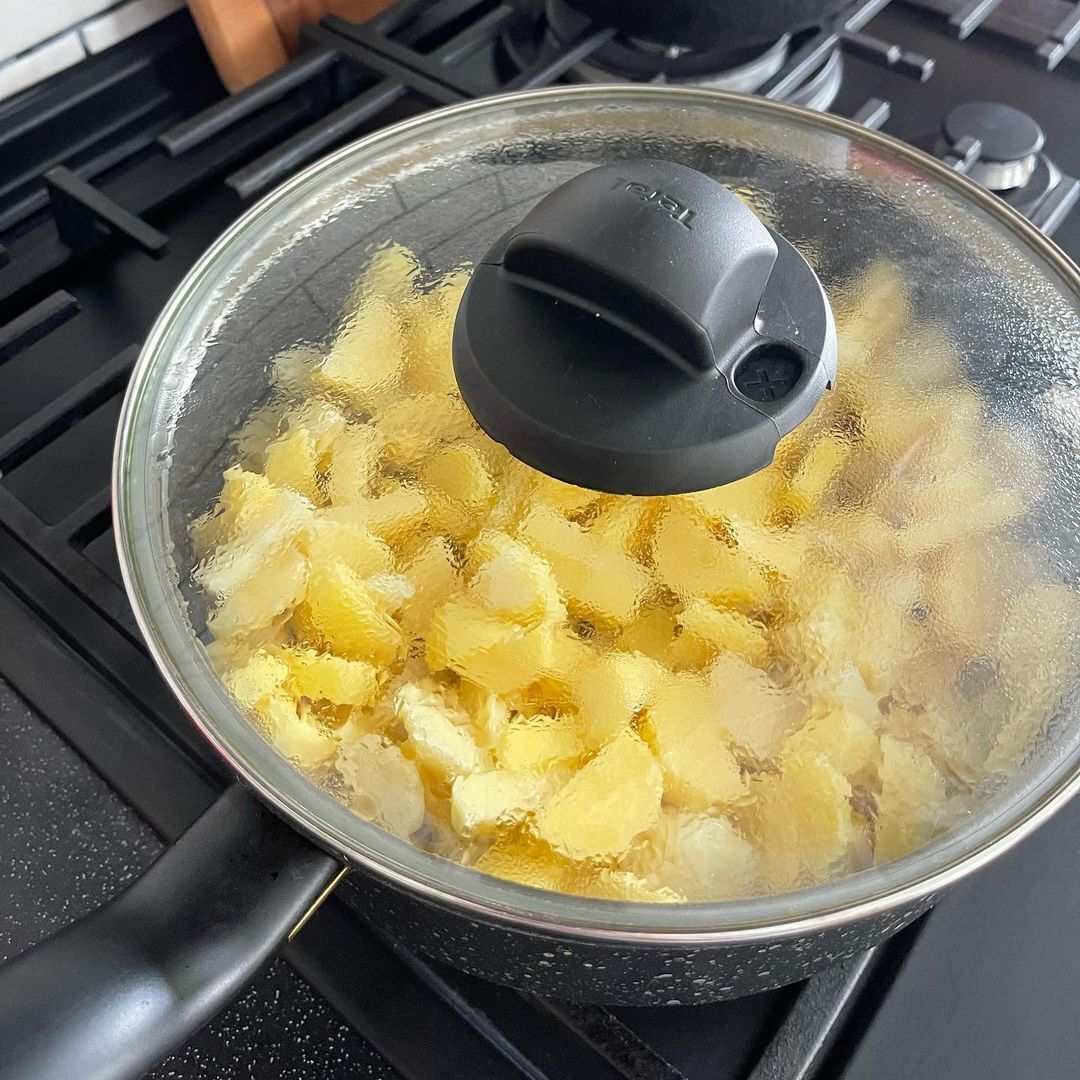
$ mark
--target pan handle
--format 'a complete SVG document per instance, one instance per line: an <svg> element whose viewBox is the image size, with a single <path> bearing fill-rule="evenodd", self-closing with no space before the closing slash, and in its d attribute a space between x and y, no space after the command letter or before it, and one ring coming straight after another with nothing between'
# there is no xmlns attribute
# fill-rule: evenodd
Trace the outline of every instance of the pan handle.
<svg viewBox="0 0 1080 1080"><path fill-rule="evenodd" d="M0 1080L136 1080L223 1008L285 943L342 874L341 863L315 847L238 784L229 788L136 882L104 906L0 968Z"/></svg>

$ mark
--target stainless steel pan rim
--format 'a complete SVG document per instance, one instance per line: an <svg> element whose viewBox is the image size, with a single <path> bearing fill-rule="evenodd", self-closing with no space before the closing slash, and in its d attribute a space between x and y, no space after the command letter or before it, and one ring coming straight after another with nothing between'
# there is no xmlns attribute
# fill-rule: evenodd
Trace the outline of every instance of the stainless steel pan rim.
<svg viewBox="0 0 1080 1080"><path fill-rule="evenodd" d="M278 812L325 849L407 891L481 921L499 922L574 939L674 948L769 942L818 932L897 909L940 891L1011 848L1080 791L1080 748L1075 744L1010 804L896 862L811 889L748 900L706 904L655 905L587 899L515 885L428 854L366 822L305 779L269 746L216 682L177 614L159 571L162 554L136 542L141 534L153 534L162 507L152 505L156 465L137 442L139 419L145 415L162 342L189 298L252 227L297 191L354 154L376 151L433 126L526 102L553 103L575 98L637 101L672 107L716 104L798 120L898 158L963 195L1040 256L1080 304L1080 271L1061 250L1004 202L931 157L891 137L835 116L736 93L678 87L628 85L553 88L482 99L422 114L346 146L297 174L242 215L190 270L153 326L133 372L119 422L113 470L113 518L123 579L140 629L157 665L198 728L232 770Z"/></svg>

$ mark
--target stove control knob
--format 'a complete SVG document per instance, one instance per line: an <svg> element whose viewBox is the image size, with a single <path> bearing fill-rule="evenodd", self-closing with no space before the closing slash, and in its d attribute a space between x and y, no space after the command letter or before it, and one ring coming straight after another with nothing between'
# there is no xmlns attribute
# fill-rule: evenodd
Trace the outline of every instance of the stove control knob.
<svg viewBox="0 0 1080 1080"><path fill-rule="evenodd" d="M1002 103L986 102L969 102L954 107L944 118L936 150L939 157L990 190L1001 192L1024 186L1034 173L1045 138L1043 131L1032 117L1018 109Z"/></svg>

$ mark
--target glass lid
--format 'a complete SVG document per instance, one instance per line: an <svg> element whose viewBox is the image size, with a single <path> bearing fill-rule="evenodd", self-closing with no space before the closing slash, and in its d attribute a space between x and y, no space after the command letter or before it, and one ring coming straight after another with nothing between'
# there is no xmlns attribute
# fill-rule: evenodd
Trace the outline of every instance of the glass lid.
<svg viewBox="0 0 1080 1080"><path fill-rule="evenodd" d="M409 887L478 911L582 933L731 938L826 924L926 893L1013 842L1076 788L1078 764L1080 281L1069 259L1000 201L911 148L842 120L735 94L633 86L558 89L481 101L426 115L370 137L312 167L249 211L194 268L154 327L130 386L117 449L117 516L122 562L142 629L167 676L213 744L264 796L331 848Z"/></svg>

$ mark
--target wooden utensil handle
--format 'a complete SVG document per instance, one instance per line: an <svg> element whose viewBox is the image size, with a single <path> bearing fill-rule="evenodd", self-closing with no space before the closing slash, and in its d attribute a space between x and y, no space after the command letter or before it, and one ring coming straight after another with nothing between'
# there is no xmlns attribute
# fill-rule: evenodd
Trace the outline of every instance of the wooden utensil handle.
<svg viewBox="0 0 1080 1080"><path fill-rule="evenodd" d="M287 53L273 16L265 0L189 0L190 10L221 80L230 92L235 92L268 75L287 61Z"/></svg>

